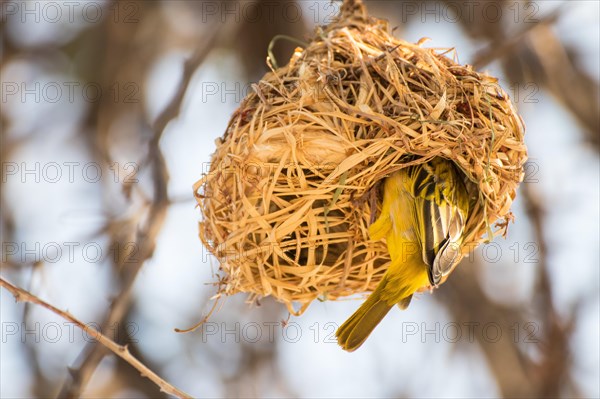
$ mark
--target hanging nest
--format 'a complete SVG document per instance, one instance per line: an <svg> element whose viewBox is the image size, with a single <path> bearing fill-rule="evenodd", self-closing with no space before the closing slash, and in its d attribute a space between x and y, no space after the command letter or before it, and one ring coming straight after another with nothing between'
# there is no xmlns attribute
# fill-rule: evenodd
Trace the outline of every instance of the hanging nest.
<svg viewBox="0 0 600 399"><path fill-rule="evenodd" d="M387 269L390 259L385 242L369 240L368 228L380 211L382 194L379 185L385 177L402 168L440 157L453 161L464 174L470 194L481 198L474 212L481 215L478 226L470 226L465 248L472 249L481 242L505 231L511 215L509 210L522 177L526 153L523 124L515 109L495 78L458 64L441 52L391 37L386 21L368 17L362 3L347 1L342 7L340 17L327 27L319 28L306 48L297 48L287 66L273 69L258 82L233 115L224 136L217 140L209 172L193 186L203 218L200 224L200 239L220 263L219 294L250 293L250 300L270 295L287 305L290 312L300 315L314 299L330 300L373 290ZM298 311L292 306L294 302L302 306Z"/></svg>

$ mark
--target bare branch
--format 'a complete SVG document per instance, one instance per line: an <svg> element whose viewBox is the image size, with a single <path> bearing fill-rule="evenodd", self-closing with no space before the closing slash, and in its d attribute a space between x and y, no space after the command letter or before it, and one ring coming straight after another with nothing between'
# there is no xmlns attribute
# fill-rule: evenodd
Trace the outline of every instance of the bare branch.
<svg viewBox="0 0 600 399"><path fill-rule="evenodd" d="M569 346L569 341L575 325L577 312L573 311L570 319L565 321L561 320L553 304L552 288L546 259L548 250L544 230L546 212L539 194L535 191L533 185L525 183L522 188L521 193L524 199L527 213L531 221L535 238L539 246L538 259L539 263L537 287L535 291L542 306L540 313L546 330L542 361L538 365L538 374L541 380L538 386L538 396L543 397L558 397L564 389L565 382L570 382L571 350Z"/></svg>
<svg viewBox="0 0 600 399"><path fill-rule="evenodd" d="M127 312L130 304L130 294L137 275L147 259L152 257L156 244L156 239L161 230L170 203L167 189L169 177L165 160L160 149L160 139L168 123L178 115L187 89L195 71L201 65L212 48L218 36L219 28L208 29L211 36L202 42L200 46L185 63L183 76L175 94L153 124L154 133L149 145L148 155L146 163L151 169L154 187L154 196L148 211L147 225L136 233L135 243L139 251L138 259L130 259L123 271L121 290L112 302L110 311L103 325L109 326L120 321ZM78 396L105 354L101 347L92 344L87 346L79 357L78 366L74 367L71 380L66 383L61 390L59 397L70 396Z"/></svg>
<svg viewBox="0 0 600 399"><path fill-rule="evenodd" d="M0 285L12 293L17 302L27 302L39 305L47 309L68 321L76 325L115 354L138 370L143 377L147 377L159 387L161 391L180 398L192 398L191 396L175 387L160 377L131 355L127 347L116 343L98 331L90 327L76 318L68 312L63 311L44 301L27 291L13 285L0 276Z"/></svg>
<svg viewBox="0 0 600 399"><path fill-rule="evenodd" d="M480 69L497 59L513 53L516 47L518 47L526 37L532 30L537 28L541 25L553 25L560 17L563 8L562 6L547 16L533 24L529 24L525 29L513 36L508 38L500 44L498 43L492 43L492 45L476 54L472 63L476 69Z"/></svg>

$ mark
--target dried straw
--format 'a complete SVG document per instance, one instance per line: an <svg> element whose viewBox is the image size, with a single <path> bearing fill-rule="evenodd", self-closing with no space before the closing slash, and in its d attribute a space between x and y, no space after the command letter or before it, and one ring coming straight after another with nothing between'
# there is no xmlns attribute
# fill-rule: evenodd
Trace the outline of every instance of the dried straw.
<svg viewBox="0 0 600 399"><path fill-rule="evenodd" d="M463 171L471 193L480 197L480 203L469 229L467 249L505 230L511 215L509 210L522 177L527 152L523 141L524 126L515 109L495 78L456 63L440 52L394 38L390 35L387 22L367 16L363 5L349 1L344 4L340 17L327 27L318 29L306 49L297 48L287 65L266 74L233 115L224 136L217 140L209 172L193 186L203 218L200 224L200 239L218 260L223 274L218 294L250 293L250 300L269 295L286 304L291 313L300 315L315 298L333 300L356 293L370 291L378 284L390 261L385 242L369 240L368 227L375 219L381 200L379 184L387 175L404 167L439 157L451 160ZM500 228L493 232L491 225L498 220ZM293 308L294 301L302 306L299 310Z"/></svg>

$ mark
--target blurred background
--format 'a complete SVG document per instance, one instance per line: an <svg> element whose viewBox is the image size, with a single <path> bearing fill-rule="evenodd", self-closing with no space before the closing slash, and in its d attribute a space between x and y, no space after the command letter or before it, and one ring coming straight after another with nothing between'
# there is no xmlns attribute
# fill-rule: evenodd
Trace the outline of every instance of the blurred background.
<svg viewBox="0 0 600 399"><path fill-rule="evenodd" d="M223 134L231 113L265 71L268 43L280 33L306 42L316 26L328 23L340 8L340 2L318 1L2 1L1 6L1 190L2 277L76 316L117 342L127 344L135 356L169 382L196 397L600 397L599 125L600 11L597 1L366 1L373 16L388 18L396 36L414 42L429 36L428 47L455 48L459 60L498 77L525 119L530 159L513 211L516 217L507 237L478 248L434 295L421 294L406 311L393 310L359 351L349 354L337 347L333 332L360 304L360 297L338 302L316 302L300 317L290 317L283 305L266 298L251 307L242 295L222 299L208 321L194 333L174 333L199 321L212 309L218 265L202 247L197 235L198 215L191 186L207 171L215 139ZM68 322L38 306L16 303L8 291L1 289L0 397L166 397L156 386ZM273 48L276 59L285 64L296 44L280 39Z"/></svg>

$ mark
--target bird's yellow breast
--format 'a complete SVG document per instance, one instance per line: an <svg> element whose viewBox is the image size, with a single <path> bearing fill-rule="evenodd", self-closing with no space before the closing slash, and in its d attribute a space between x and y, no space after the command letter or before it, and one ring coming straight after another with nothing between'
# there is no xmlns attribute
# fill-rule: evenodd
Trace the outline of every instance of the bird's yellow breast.
<svg viewBox="0 0 600 399"><path fill-rule="evenodd" d="M389 253L392 261L387 272L388 281L381 296L389 303L395 304L416 291L428 285L427 266L422 260L421 251L414 228L413 217L411 209L414 208L414 199L410 194L406 186L409 181L406 171L400 171L386 178L384 189L384 197L381 215L370 227L369 231L371 239L378 239L385 238Z"/></svg>

